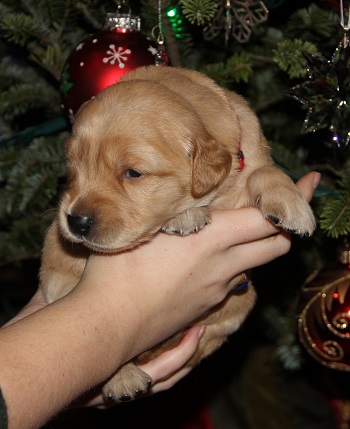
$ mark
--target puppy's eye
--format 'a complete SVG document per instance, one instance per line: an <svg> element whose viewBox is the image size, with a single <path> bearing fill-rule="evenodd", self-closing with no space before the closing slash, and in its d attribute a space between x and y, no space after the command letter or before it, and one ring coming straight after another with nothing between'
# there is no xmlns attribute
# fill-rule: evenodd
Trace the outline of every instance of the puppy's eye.
<svg viewBox="0 0 350 429"><path fill-rule="evenodd" d="M133 169L128 169L125 173L125 177L128 178L138 178L142 176L143 174Z"/></svg>

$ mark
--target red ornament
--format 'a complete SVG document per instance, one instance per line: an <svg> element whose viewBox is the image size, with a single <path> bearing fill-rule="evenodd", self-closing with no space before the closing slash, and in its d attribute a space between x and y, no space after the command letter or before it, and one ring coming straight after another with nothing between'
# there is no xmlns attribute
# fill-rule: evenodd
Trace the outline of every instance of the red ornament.
<svg viewBox="0 0 350 429"><path fill-rule="evenodd" d="M160 47L140 32L140 18L124 14L108 14L104 31L91 35L81 43L77 45L67 60L63 70L61 82L62 107L72 120L82 104L109 86L117 82L122 76L140 66L156 64Z"/></svg>
<svg viewBox="0 0 350 429"><path fill-rule="evenodd" d="M302 343L311 356L322 364L330 368L345 371L350 371L350 272L349 259L350 255L348 246L340 252L341 257L340 261L336 261L322 269L307 280L303 288L302 295L302 310L299 317L299 336Z"/></svg>

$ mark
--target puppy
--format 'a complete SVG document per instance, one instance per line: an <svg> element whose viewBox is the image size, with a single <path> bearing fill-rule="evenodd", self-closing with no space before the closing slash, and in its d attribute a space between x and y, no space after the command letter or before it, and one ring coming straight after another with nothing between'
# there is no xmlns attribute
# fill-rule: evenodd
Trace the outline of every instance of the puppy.
<svg viewBox="0 0 350 429"><path fill-rule="evenodd" d="M80 279L89 252L112 253L132 248L150 239L158 232L186 235L201 230L210 220L209 210L257 206L267 218L280 227L301 235L310 235L314 231L315 221L311 208L291 179L273 164L268 144L263 135L256 116L242 97L219 87L212 80L197 72L184 69L151 66L130 72L118 83L107 88L83 106L76 117L71 135L65 144L68 163L68 183L60 201L57 217L48 231L44 245L40 275L40 283L49 302L54 301L71 291ZM231 293L225 301L199 322L206 325L206 330L195 356L187 365L193 366L220 346L230 334L237 330L255 303L255 291L249 283L243 290ZM125 364L103 387L104 396L117 402L132 399L146 391L152 380L134 364L149 359L161 349L155 349L139 356L135 361ZM180 334L160 346L163 350L179 338ZM232 288L240 284L239 276L232 280Z"/></svg>

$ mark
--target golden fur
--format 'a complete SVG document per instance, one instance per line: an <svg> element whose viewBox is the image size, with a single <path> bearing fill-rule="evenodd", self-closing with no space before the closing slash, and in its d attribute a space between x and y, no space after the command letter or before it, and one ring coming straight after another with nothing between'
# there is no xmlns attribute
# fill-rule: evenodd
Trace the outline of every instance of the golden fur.
<svg viewBox="0 0 350 429"><path fill-rule="evenodd" d="M209 220L209 209L258 206L264 215L283 228L301 234L311 234L315 227L315 221L309 204L289 177L273 165L269 149L256 116L242 97L219 87L211 80L197 72L178 68L166 68L154 66L135 70L85 104L76 117L71 136L66 143L68 166L68 185L61 198L57 218L48 232L44 247L40 276L41 285L50 303L68 293L77 283L82 273L89 252L117 252L134 247L150 239L159 231L185 235L201 229ZM254 304L256 294L251 284L245 290L230 295L227 300L202 320L207 326L198 351L189 364L193 365L219 347L226 338L239 327ZM129 361L104 386L104 395L116 401L130 399L147 390L150 378ZM137 359L141 361L150 358L150 353L145 353ZM244 155L244 165L240 165L240 150ZM237 278L232 280L232 287L239 282Z"/></svg>

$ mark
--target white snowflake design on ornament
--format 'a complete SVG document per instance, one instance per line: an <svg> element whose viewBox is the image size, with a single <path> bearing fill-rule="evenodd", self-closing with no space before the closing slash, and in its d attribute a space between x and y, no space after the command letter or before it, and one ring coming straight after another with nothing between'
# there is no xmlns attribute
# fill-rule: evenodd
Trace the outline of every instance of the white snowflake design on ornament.
<svg viewBox="0 0 350 429"><path fill-rule="evenodd" d="M127 54L128 55L132 54L131 53L131 49L127 49L123 51L123 47L118 47L117 51L116 48L114 44L110 44L112 45L109 45L109 50L107 50L106 54L110 56L103 58L102 62L106 63L110 62L111 65L113 65L117 62L118 62L119 68L124 68L125 66L124 62L128 60Z"/></svg>

